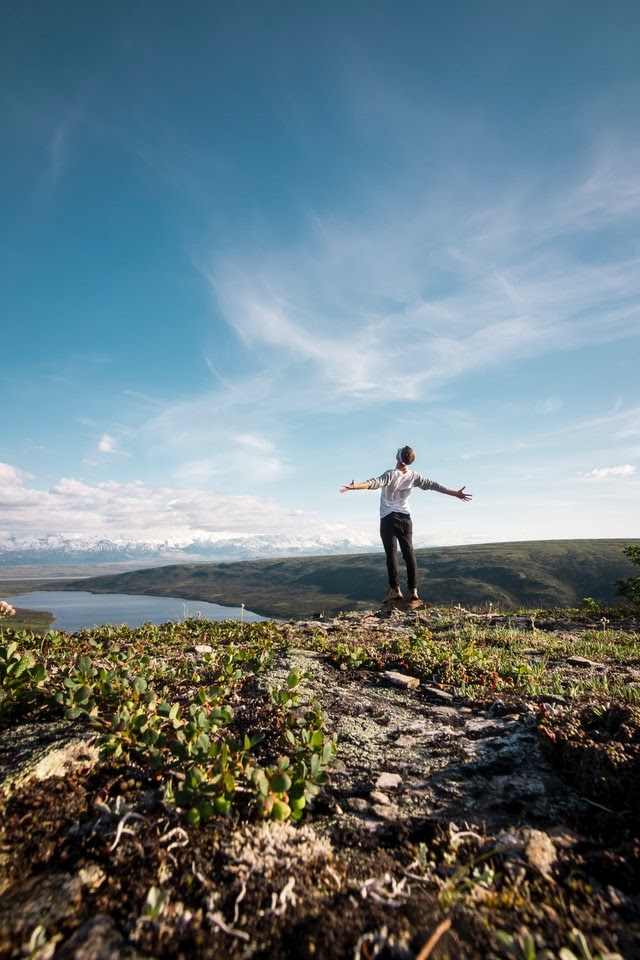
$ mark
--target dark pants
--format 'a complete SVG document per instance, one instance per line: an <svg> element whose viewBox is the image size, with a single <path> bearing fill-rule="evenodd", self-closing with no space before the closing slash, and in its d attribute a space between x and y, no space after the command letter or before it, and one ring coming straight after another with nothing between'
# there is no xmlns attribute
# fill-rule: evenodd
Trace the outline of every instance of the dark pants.
<svg viewBox="0 0 640 960"><path fill-rule="evenodd" d="M399 546L407 569L407 590L411 591L417 588L417 565L412 542L412 520L408 514L394 512L382 518L380 522L380 534L385 551L390 588L399 588L397 547Z"/></svg>

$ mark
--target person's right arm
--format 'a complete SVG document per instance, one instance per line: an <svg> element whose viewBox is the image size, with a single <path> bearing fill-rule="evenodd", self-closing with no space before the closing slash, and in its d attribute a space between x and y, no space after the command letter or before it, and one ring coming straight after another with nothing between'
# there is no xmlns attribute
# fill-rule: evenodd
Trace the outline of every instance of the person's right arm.
<svg viewBox="0 0 640 960"><path fill-rule="evenodd" d="M350 490L377 489L388 484L392 474L392 471L385 471L381 476L358 483L353 481L349 484L344 485L340 488L340 492L343 493Z"/></svg>
<svg viewBox="0 0 640 960"><path fill-rule="evenodd" d="M350 490L354 490L369 489L369 481L366 481L358 483L351 481L351 483L343 485L340 489L339 493L344 493Z"/></svg>

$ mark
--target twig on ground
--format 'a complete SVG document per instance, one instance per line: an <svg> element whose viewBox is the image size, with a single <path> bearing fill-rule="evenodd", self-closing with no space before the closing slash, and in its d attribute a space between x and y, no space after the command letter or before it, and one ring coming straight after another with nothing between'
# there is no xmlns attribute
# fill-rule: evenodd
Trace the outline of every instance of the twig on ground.
<svg viewBox="0 0 640 960"><path fill-rule="evenodd" d="M235 929L227 924L219 911L214 913L208 914L208 919L222 930L226 934L237 938L246 942L250 940L249 934L244 931Z"/></svg>
<svg viewBox="0 0 640 960"><path fill-rule="evenodd" d="M283 915L286 911L288 905L296 906L297 898L293 890L295 883L295 877L291 876L279 894L272 893L272 908L271 912L278 916Z"/></svg>
<svg viewBox="0 0 640 960"><path fill-rule="evenodd" d="M145 820L144 816L128 810L121 819L118 824L114 841L110 848L110 852L113 852L116 848L120 840L123 833L130 835L135 836L135 831L126 828L126 821L132 819Z"/></svg>
<svg viewBox="0 0 640 960"><path fill-rule="evenodd" d="M234 927L237 922L239 918L239 905L245 897L247 889L246 884L243 880L242 882L242 886L240 891L235 901L234 908L234 916L233 921Z"/></svg>
<svg viewBox="0 0 640 960"><path fill-rule="evenodd" d="M441 938L451 927L451 918L445 918L436 928L436 929L432 935L417 955L416 954L415 960L426 960L431 954L433 950Z"/></svg>
<svg viewBox="0 0 640 960"><path fill-rule="evenodd" d="M189 836L183 828L179 827L176 827L160 837L160 842L166 842L170 839L175 836L179 838L167 846L167 853L176 847L183 847L189 845Z"/></svg>
<svg viewBox="0 0 640 960"><path fill-rule="evenodd" d="M384 906L395 907L399 905L395 901L402 898L406 898L408 894L404 889L406 882L406 877L398 882L387 873L384 877L374 878L365 881L360 888L360 895L365 900L367 896Z"/></svg>

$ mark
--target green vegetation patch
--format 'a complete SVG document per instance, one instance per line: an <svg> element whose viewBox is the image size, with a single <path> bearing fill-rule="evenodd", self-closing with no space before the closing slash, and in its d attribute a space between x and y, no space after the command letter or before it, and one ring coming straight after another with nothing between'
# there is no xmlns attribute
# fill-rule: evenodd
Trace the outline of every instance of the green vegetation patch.
<svg viewBox="0 0 640 960"><path fill-rule="evenodd" d="M322 712L301 695L304 678L292 670L283 690L262 690L255 680L270 663L281 640L273 624L214 623L193 618L182 623L138 628L106 626L69 635L51 632L42 637L12 631L0 645L0 722L6 724L24 718L46 720L60 717L95 730L103 755L148 770L161 802L184 809L188 822L195 826L238 806L243 812L277 820L300 819L308 800L316 795L326 781L336 752L335 740L325 733Z"/></svg>

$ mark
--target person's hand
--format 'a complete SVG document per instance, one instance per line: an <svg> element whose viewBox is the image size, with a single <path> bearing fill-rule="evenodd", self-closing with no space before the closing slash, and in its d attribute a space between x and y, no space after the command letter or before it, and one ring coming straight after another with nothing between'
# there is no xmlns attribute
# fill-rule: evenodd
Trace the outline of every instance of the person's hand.
<svg viewBox="0 0 640 960"><path fill-rule="evenodd" d="M465 488L464 486L457 491L456 490L455 496L460 499L464 501L469 501L472 499L472 495L464 492Z"/></svg>
<svg viewBox="0 0 640 960"><path fill-rule="evenodd" d="M340 489L339 493L344 493L349 490L353 489L354 485L354 481L352 480L350 484L343 485Z"/></svg>

